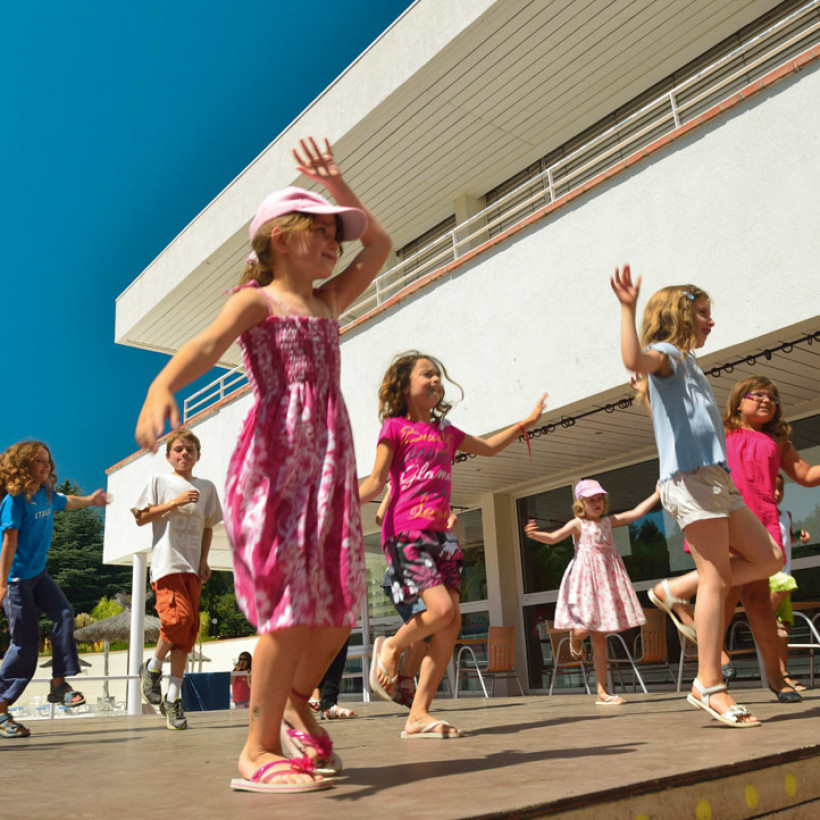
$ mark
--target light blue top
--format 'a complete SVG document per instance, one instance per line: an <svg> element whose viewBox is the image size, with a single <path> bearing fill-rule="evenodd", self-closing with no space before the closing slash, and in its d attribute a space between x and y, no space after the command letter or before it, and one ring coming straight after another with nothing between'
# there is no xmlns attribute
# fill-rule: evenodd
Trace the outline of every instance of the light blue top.
<svg viewBox="0 0 820 820"><path fill-rule="evenodd" d="M41 487L29 502L23 494L5 496L0 503L0 539L7 529L17 530L17 549L8 578L9 581L31 579L42 573L46 567L47 556L51 543L53 531L53 513L65 509L67 502L66 496L60 493L52 492L50 501L45 489Z"/></svg>
<svg viewBox="0 0 820 820"><path fill-rule="evenodd" d="M666 342L651 343L648 348L667 355L672 373L665 378L655 374L649 374L649 390L653 424L660 462L660 480L665 481L681 472L692 471L704 466L720 465L728 470L723 423L711 387L696 361L694 354L690 352L683 358L676 347Z"/></svg>

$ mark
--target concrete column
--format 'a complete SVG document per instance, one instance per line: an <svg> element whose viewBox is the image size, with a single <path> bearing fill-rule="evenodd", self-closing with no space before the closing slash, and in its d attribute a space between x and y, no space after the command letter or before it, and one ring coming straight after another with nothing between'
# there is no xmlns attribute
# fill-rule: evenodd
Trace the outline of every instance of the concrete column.
<svg viewBox="0 0 820 820"><path fill-rule="evenodd" d="M456 225L460 225L480 212L485 206L483 201L467 194L462 194L454 200L454 210L456 221ZM471 249L481 244L489 238L487 232L482 232L468 243L460 245L456 255L461 256ZM486 224L486 220L477 220L466 227L456 232L457 240L461 240L473 234Z"/></svg>
<svg viewBox="0 0 820 820"><path fill-rule="evenodd" d="M137 675L143 659L144 645L144 621L147 555L143 552L133 554L132 588L131 599L131 618L128 662L128 675ZM138 715L142 713L142 704L139 679L129 679L127 685L127 715Z"/></svg>
<svg viewBox="0 0 820 820"><path fill-rule="evenodd" d="M516 626L516 668L522 683L526 687L525 667L522 637L519 633L520 613L519 613L516 553L517 545L515 507L512 496L500 493L489 493L481 495L481 503L485 551L489 616L491 626ZM513 695L520 694L514 680L499 679L496 683L496 693L500 695Z"/></svg>

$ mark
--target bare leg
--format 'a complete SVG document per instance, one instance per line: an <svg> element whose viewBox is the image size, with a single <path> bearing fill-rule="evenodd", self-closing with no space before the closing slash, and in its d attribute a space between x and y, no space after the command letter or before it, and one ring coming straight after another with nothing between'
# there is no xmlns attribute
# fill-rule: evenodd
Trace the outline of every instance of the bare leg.
<svg viewBox="0 0 820 820"><path fill-rule="evenodd" d="M597 697L597 701L604 702L609 696L607 689L607 678L608 670L606 644L606 634L601 632L591 631L589 633L593 654L593 663L596 677ZM617 696L617 702L622 703L623 699Z"/></svg>
<svg viewBox="0 0 820 820"><path fill-rule="evenodd" d="M724 619L724 633L725 635L733 619L737 605L740 599L741 591L741 587L732 587L729 591L726 598L724 609L725 614ZM721 651L721 666L728 665L731 663L731 659L727 652L727 648L724 641L724 645Z"/></svg>
<svg viewBox="0 0 820 820"><path fill-rule="evenodd" d="M239 774L248 779L264 764L284 760L280 739L280 730L286 703L303 655L311 651L310 641L312 630L305 627L294 627L265 634L260 637L254 654L249 711L249 733L238 762ZM314 779L308 774L287 772L269 778L272 783L306 783Z"/></svg>
<svg viewBox="0 0 820 820"><path fill-rule="evenodd" d="M783 691L790 692L793 688L784 682L785 669L781 670L781 664L777 634L777 623L771 603L767 578L742 586L741 594L749 622L766 669L770 688L779 693Z"/></svg>
<svg viewBox="0 0 820 820"><path fill-rule="evenodd" d="M698 588L698 578L697 571L695 570L683 575L668 579L668 584L671 593L674 597L689 601L696 593ZM692 605L673 603L669 605L681 622L688 626L694 624L694 617ZM661 584L657 584L652 590L658 598L665 601L665 592Z"/></svg>
<svg viewBox="0 0 820 820"><path fill-rule="evenodd" d="M428 711L450 661L461 626L461 619L458 601L458 593L454 590L440 585L423 591L422 597L428 612L439 612L438 622L441 626L434 632L426 654L421 663L419 681L414 700L405 727L405 732L411 734L419 732L435 720ZM443 733L453 734L457 730L443 726L438 729ZM449 620L445 620L444 615L449 611ZM411 620L421 617L428 613L422 613Z"/></svg>
<svg viewBox="0 0 820 820"><path fill-rule="evenodd" d="M324 732L319 726L314 712L310 708L308 700L309 695L321 680L324 674L347 640L351 630L344 628L318 628L309 630L308 650L303 652L294 675L292 687L288 694L283 718L297 730L316 737ZM306 745L305 752L311 758L318 759L317 749ZM254 655L254 676L255 674L255 659Z"/></svg>
<svg viewBox="0 0 820 820"><path fill-rule="evenodd" d="M181 678L184 676L188 653L181 649L175 647L171 649L171 676Z"/></svg>
<svg viewBox="0 0 820 820"><path fill-rule="evenodd" d="M725 637L725 614L724 603L730 586L741 585L772 575L782 564L782 555L763 526L749 509L743 508L727 518L705 519L689 525L685 531L698 571L698 591L695 612L695 621L698 634L698 680L706 688L722 684L720 665L721 651ZM713 709L723 713L736 703L728 692L718 692L712 696ZM738 550L739 556L729 558L729 542ZM700 696L693 688L693 696Z"/></svg>
<svg viewBox="0 0 820 820"><path fill-rule="evenodd" d="M381 662L389 677L394 677L397 673L402 652L413 644L450 626L453 616L453 607L450 590L441 584L423 591L421 595L427 610L415 615L402 625L394 636L386 638L381 650ZM395 684L390 683L386 675L379 668L378 677L385 689L390 693Z"/></svg>

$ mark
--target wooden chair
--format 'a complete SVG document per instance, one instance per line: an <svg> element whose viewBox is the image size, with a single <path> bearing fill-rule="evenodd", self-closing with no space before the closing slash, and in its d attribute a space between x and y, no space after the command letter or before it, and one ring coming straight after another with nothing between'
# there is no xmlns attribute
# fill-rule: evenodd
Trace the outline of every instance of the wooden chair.
<svg viewBox="0 0 820 820"><path fill-rule="evenodd" d="M552 696L558 673L563 669L581 671L587 695L591 693L584 659L578 660L573 658L570 652L570 645L569 632L565 630L556 630L547 622L548 635L552 656L552 672L549 695Z"/></svg>
<svg viewBox="0 0 820 820"><path fill-rule="evenodd" d="M675 683L675 676L670 665L667 641L666 622L666 614L659 609L643 609L646 620L634 642L633 651L635 663L640 666L659 665L664 666L670 676L672 682Z"/></svg>
<svg viewBox="0 0 820 820"><path fill-rule="evenodd" d="M514 636L515 626L505 627L490 627L488 632L486 661L479 661L471 645L464 645L459 649L456 660L455 691L454 697L459 698L459 681L462 675L477 675L485 698L489 697L485 684L485 678L491 678L493 695L496 678L514 678L517 682L520 693L524 697L524 691L515 667Z"/></svg>

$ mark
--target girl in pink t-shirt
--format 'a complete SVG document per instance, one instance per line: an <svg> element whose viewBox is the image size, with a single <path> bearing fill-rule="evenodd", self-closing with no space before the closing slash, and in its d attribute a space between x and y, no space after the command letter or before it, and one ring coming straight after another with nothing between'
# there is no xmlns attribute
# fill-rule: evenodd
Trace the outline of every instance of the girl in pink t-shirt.
<svg viewBox="0 0 820 820"><path fill-rule="evenodd" d="M372 690L382 699L392 701L401 654L411 643L433 635L420 670L418 688L401 738L449 739L464 735L448 722L434 720L428 711L452 654L461 625L459 606L460 576L463 560L461 549L447 527L450 512L451 464L456 451L489 456L496 454L537 423L544 410L545 393L527 418L485 439L465 434L444 419L451 406L445 399L441 376L450 377L436 358L413 351L396 356L386 373L379 391L381 428L373 473L360 484L360 499L363 504L379 496L389 476L393 488L383 522L382 539L394 603L413 605L420 597L426 608L406 622L393 637L375 639L369 678Z"/></svg>

